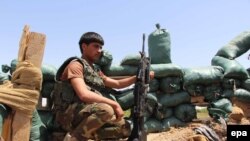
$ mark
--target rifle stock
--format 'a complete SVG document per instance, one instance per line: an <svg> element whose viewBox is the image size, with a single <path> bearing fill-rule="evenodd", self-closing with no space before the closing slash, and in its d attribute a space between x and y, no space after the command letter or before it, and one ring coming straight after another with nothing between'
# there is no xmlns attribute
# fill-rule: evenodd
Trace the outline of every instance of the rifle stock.
<svg viewBox="0 0 250 141"><path fill-rule="evenodd" d="M146 97L149 87L149 81L150 79L149 74L150 62L150 58L146 57L144 50L145 34L143 34L143 41L142 52L140 52L141 56L141 58L137 72L137 80L135 84L134 95L134 106L132 110L133 122L134 125L130 137L129 135L128 141L147 141L147 134L144 129L144 116L146 104Z"/></svg>

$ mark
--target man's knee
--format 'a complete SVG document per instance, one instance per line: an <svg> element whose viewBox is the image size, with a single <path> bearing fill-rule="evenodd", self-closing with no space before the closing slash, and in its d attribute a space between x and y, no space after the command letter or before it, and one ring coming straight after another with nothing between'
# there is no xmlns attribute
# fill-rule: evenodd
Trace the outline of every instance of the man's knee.
<svg viewBox="0 0 250 141"><path fill-rule="evenodd" d="M103 122L107 122L111 120L111 119L114 115L115 114L113 109L110 105L103 103L98 103L93 110L95 110L96 116L98 116Z"/></svg>

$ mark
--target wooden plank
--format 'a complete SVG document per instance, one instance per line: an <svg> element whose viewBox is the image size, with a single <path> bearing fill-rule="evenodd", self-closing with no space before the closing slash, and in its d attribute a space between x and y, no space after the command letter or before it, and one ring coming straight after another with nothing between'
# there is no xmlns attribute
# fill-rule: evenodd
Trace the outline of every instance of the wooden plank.
<svg viewBox="0 0 250 141"><path fill-rule="evenodd" d="M36 66L36 67L40 68L42 63L44 52L45 45L46 41L46 36L43 34L34 32L30 32L28 41L27 48L25 56L25 60L30 62Z"/></svg>
<svg viewBox="0 0 250 141"><path fill-rule="evenodd" d="M18 56L18 61L27 61L31 63L35 66L39 68L41 67L43 57L44 53L45 43L46 37L44 34L33 32L29 32L29 30L28 26L25 26L24 29L22 37L21 37ZM31 124L31 118L26 115L23 113L16 111L12 122L11 141L29 141Z"/></svg>
<svg viewBox="0 0 250 141"><path fill-rule="evenodd" d="M31 118L20 112L16 111L16 113L14 115L12 123L12 140L10 141L29 141L30 135L31 122Z"/></svg>
<svg viewBox="0 0 250 141"><path fill-rule="evenodd" d="M29 32L29 26L27 25L26 24L23 30L23 31L19 44L18 60L20 63L20 61L24 61L25 59L25 54L27 47Z"/></svg>

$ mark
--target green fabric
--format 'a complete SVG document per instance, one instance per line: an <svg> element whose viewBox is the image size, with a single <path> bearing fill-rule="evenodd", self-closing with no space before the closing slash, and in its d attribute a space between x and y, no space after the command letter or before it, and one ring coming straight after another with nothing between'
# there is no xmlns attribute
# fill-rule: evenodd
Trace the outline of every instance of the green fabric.
<svg viewBox="0 0 250 141"><path fill-rule="evenodd" d="M226 98L221 98L223 99L220 99L211 103L210 102L211 108L218 108L223 110L228 113L231 113L232 111L232 104L230 100Z"/></svg>
<svg viewBox="0 0 250 141"><path fill-rule="evenodd" d="M213 57L212 61L212 65L215 66L221 66L224 70L224 77L229 78L233 78L243 80L247 79L249 77L248 74L247 70L237 61L236 60L232 60L222 57L218 56L214 56L216 57Z"/></svg>
<svg viewBox="0 0 250 141"><path fill-rule="evenodd" d="M140 61L141 57L138 53L137 55L129 55L125 56L121 62L121 65L127 65L138 66L138 65Z"/></svg>
<svg viewBox="0 0 250 141"><path fill-rule="evenodd" d="M213 83L217 83L220 82L223 76L223 72L224 72L222 67L218 66L210 66L206 67L194 68L184 69L184 84L182 85L186 86L190 85L197 84L209 85Z"/></svg>
<svg viewBox="0 0 250 141"><path fill-rule="evenodd" d="M54 114L50 111L42 111L38 110L38 113L40 118L42 122L45 126L49 132L57 129L58 127L58 126L54 121Z"/></svg>
<svg viewBox="0 0 250 141"><path fill-rule="evenodd" d="M230 98L234 96L234 90L228 89L224 89L226 90L223 90L221 97L224 98Z"/></svg>
<svg viewBox="0 0 250 141"><path fill-rule="evenodd" d="M163 106L168 107L174 107L180 104L185 103L190 103L191 99L190 95L187 92L183 91L181 92L176 93L172 94L168 94L162 93L157 94L157 96L159 103L161 103Z"/></svg>
<svg viewBox="0 0 250 141"><path fill-rule="evenodd" d="M226 120L228 120L228 118L229 114L223 110L218 108L210 108L208 107L207 109L210 116L211 117L212 117L218 120L219 118L220 117L221 117Z"/></svg>
<svg viewBox="0 0 250 141"><path fill-rule="evenodd" d="M187 123L183 122L174 116L170 116L172 117L166 118L163 120L162 119L162 123L164 130L164 131L168 131L170 128L171 127L182 127L187 125L185 124Z"/></svg>
<svg viewBox="0 0 250 141"><path fill-rule="evenodd" d="M154 71L156 79L157 78L162 78L170 76L174 76L181 77L183 76L183 72L181 67L179 65L173 64L151 64L151 70Z"/></svg>
<svg viewBox="0 0 250 141"><path fill-rule="evenodd" d="M200 96L205 94L203 94L204 92L205 86L200 84L192 84L194 85L189 85L184 87L185 90L192 96Z"/></svg>
<svg viewBox="0 0 250 141"><path fill-rule="evenodd" d="M238 99L243 101L250 102L250 92L248 90L242 89L241 88L236 90L235 91L234 96Z"/></svg>
<svg viewBox="0 0 250 141"><path fill-rule="evenodd" d="M149 56L151 59L151 63L154 64L171 63L171 43L170 36L169 32L164 29L160 29L159 25L158 27L157 25L157 29L149 35L148 40L148 50Z"/></svg>
<svg viewBox="0 0 250 141"><path fill-rule="evenodd" d="M233 90L235 87L238 88L240 87L242 82L241 81L241 80L233 78L223 78L222 83L223 88L225 89L229 89Z"/></svg>
<svg viewBox="0 0 250 141"><path fill-rule="evenodd" d="M173 114L173 108L161 107L163 108L159 109L159 112L156 112L158 113L154 115L156 119L161 120L172 116Z"/></svg>
<svg viewBox="0 0 250 141"><path fill-rule="evenodd" d="M0 84L4 84L2 83L6 80L9 80L10 79L8 74L6 73L4 73L0 72Z"/></svg>
<svg viewBox="0 0 250 141"><path fill-rule="evenodd" d="M242 88L246 89L246 90L250 91L250 78L245 80L242 82Z"/></svg>
<svg viewBox="0 0 250 141"><path fill-rule="evenodd" d="M230 59L234 59L240 56L249 50L250 44L250 31L246 31L241 33L233 39L226 45L221 48L216 54L216 56L220 56Z"/></svg>
<svg viewBox="0 0 250 141"><path fill-rule="evenodd" d="M55 76L57 71L57 68L55 66L47 64L42 64L41 67L41 69L43 77L43 81L54 81ZM16 68L16 66L18 62L16 59L14 59L11 61L11 65L10 69L11 68L10 72L12 75L12 72L14 72Z"/></svg>
<svg viewBox="0 0 250 141"><path fill-rule="evenodd" d="M155 79L150 80L149 85L149 92L156 92L159 88L159 84L160 86L159 80L154 78Z"/></svg>
<svg viewBox="0 0 250 141"><path fill-rule="evenodd" d="M174 113L175 117L184 122L191 122L194 118L198 118L195 116L197 115L196 110L194 105L190 104L181 104L177 106L174 109Z"/></svg>
<svg viewBox="0 0 250 141"><path fill-rule="evenodd" d="M222 89L220 85L218 84L213 84L205 87L203 95L204 95L205 101L210 102L214 101L220 98L221 98L222 93Z"/></svg>
<svg viewBox="0 0 250 141"><path fill-rule="evenodd" d="M43 81L42 84L42 88L41 93L42 97L50 98L51 96L51 92L53 91L55 82L53 81Z"/></svg>
<svg viewBox="0 0 250 141"><path fill-rule="evenodd" d="M160 132L163 130L163 126L161 122L161 121L158 120L153 118L151 118L147 120L144 124L144 128L147 133Z"/></svg>
<svg viewBox="0 0 250 141"><path fill-rule="evenodd" d="M112 60L113 60L112 54L109 54L111 53L105 50L102 52L102 54L100 58L99 58L97 62L94 63L98 65L101 67L101 68L105 66L110 66L112 64Z"/></svg>
<svg viewBox="0 0 250 141"><path fill-rule="evenodd" d="M136 75L137 70L137 66L133 66L125 65L121 66L117 65L113 65L109 67L105 67L104 66L103 71L107 76L127 76Z"/></svg>
<svg viewBox="0 0 250 141"><path fill-rule="evenodd" d="M3 124L4 120L7 116L10 111L10 109L5 106L6 105L0 104L0 137L2 132L3 126Z"/></svg>
<svg viewBox="0 0 250 141"><path fill-rule="evenodd" d="M46 126L45 126L41 120L41 119L36 109L33 114L32 121L32 125L30 135L30 141L48 141L48 134Z"/></svg>
<svg viewBox="0 0 250 141"><path fill-rule="evenodd" d="M160 81L160 89L162 92L170 94L175 93L181 90L181 85L182 79L179 77L164 77L166 78L162 78Z"/></svg>

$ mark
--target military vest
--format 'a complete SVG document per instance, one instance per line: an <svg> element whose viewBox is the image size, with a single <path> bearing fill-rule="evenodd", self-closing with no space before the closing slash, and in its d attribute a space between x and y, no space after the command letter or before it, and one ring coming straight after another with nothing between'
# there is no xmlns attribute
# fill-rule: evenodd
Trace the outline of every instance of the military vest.
<svg viewBox="0 0 250 141"><path fill-rule="evenodd" d="M61 81L60 78L64 70L71 61L75 60L79 62L83 65L84 72L84 80L86 84L88 89L96 93L101 94L104 92L105 88L103 80L98 73L99 70L96 68L92 68L87 62L87 61L81 58L76 57L72 57L68 59L60 66L60 67L57 72L55 80L56 80L56 82L54 90L52 93L53 101L53 110L57 111L58 110L65 110L68 106L70 104L77 102L81 102L81 101L75 93L74 89L73 88L68 80L64 81Z"/></svg>

